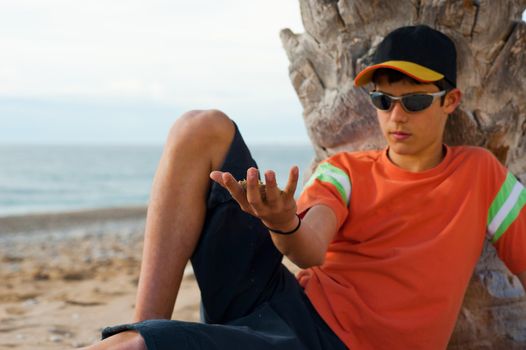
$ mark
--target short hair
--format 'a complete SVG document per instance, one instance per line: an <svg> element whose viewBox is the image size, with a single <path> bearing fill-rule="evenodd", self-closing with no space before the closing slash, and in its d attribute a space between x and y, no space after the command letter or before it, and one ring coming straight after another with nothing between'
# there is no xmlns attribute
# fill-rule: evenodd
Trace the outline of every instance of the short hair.
<svg viewBox="0 0 526 350"><path fill-rule="evenodd" d="M409 83L419 85L426 84L415 79L399 71L393 69L385 68L378 68L374 73L371 81L376 85L381 77L386 77L389 83L393 83L401 81L405 81ZM445 90L446 93L455 88L444 78L442 79L431 83L437 86L441 90ZM444 104L445 95L441 97L441 104Z"/></svg>

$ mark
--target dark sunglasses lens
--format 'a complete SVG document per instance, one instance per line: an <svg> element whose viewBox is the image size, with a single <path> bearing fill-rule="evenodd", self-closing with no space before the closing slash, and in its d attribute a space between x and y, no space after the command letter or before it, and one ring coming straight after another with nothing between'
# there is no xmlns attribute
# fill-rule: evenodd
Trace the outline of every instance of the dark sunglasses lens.
<svg viewBox="0 0 526 350"><path fill-rule="evenodd" d="M374 106L379 109L382 110L389 110L391 107L392 101L389 96L387 96L381 93L373 93L369 96L371 96L371 100Z"/></svg>
<svg viewBox="0 0 526 350"><path fill-rule="evenodd" d="M432 104L433 100L433 96L421 94L417 94L408 96L402 98L402 102L405 107L408 111L413 112L421 111L427 108Z"/></svg>

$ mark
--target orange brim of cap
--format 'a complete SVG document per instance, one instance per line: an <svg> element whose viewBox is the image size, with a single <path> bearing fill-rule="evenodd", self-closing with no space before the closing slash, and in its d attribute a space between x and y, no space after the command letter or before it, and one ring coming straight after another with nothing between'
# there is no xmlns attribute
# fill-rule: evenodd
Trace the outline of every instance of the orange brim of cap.
<svg viewBox="0 0 526 350"><path fill-rule="evenodd" d="M355 86L361 86L370 82L375 71L380 68L386 68L396 70L420 82L427 83L434 82L443 79L444 75L423 66L407 61L388 61L367 67L358 74L354 80Z"/></svg>

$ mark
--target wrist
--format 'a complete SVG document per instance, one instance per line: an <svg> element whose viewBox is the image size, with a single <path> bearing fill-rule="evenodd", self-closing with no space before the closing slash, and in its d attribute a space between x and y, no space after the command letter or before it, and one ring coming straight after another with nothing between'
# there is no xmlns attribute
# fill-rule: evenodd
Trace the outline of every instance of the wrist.
<svg viewBox="0 0 526 350"><path fill-rule="evenodd" d="M278 227L273 226L269 226L264 223L262 224L272 233L273 233L285 235L289 235L294 233L299 230L299 229L301 225L301 219L298 214L295 214L295 217L285 225Z"/></svg>

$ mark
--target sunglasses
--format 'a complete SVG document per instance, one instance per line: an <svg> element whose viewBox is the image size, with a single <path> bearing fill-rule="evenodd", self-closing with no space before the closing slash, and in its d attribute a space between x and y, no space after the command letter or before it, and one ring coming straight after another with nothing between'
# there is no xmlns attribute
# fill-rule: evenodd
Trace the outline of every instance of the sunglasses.
<svg viewBox="0 0 526 350"><path fill-rule="evenodd" d="M404 110L409 113L421 111L429 107L433 102L436 97L440 97L445 95L447 91L443 90L435 93L415 93L397 97L386 94L382 92L374 91L369 93L373 105L378 109L384 111L390 111L393 107L395 101L400 101Z"/></svg>

